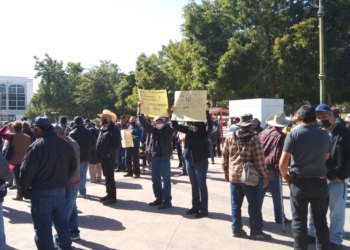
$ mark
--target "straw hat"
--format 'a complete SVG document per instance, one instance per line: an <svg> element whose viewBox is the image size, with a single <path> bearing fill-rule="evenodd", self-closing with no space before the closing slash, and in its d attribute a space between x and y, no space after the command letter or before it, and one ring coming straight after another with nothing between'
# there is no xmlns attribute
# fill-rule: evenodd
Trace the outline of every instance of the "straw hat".
<svg viewBox="0 0 350 250"><path fill-rule="evenodd" d="M116 122L117 118L116 114L115 114L109 110L105 109L106 110L103 110L102 114L99 114L97 115L103 119L103 117L107 115L111 117L112 122Z"/></svg>

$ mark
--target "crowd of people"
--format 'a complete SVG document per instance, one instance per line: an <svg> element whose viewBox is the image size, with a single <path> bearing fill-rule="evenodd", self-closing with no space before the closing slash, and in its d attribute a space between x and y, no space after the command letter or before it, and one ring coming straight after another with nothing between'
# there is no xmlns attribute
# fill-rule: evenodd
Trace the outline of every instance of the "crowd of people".
<svg viewBox="0 0 350 250"><path fill-rule="evenodd" d="M186 213L198 219L209 216L208 202L207 173L210 159L213 165L215 157L222 157L222 167L224 174L224 179L230 183L232 220L232 237L249 238L253 240L270 240L272 236L263 232L263 219L262 210L264 198L267 190L271 193L273 204L275 222L281 224L291 224L294 241L294 249L307 249L309 243L316 242L317 249L341 249L344 233L348 178L350 174L350 115L343 121L339 115L339 111L324 104L320 104L315 108L306 104L300 108L293 119L288 119L283 111L271 115L266 122L267 126L263 129L260 121L249 114L244 114L240 117L232 117L228 134L221 151L221 131L216 117L210 114L208 106L205 106L206 120L181 123L170 119L176 107L168 109L168 117L155 116L152 121L146 114L139 113L141 105L139 102L137 117L122 115L118 122L116 114L106 109L93 120L76 116L70 124L65 116L53 125L46 116L39 116L30 124L24 120L5 124L0 130L0 136L3 140L3 154L0 154L0 208L2 213L2 202L8 188L17 188L16 200L30 199L32 216L35 232L35 242L38 249L71 249L72 241L80 239L76 198L86 198L88 192L86 186L88 169L91 184L100 182L105 178L106 194L101 196L100 200L104 206L117 203L115 172L125 172L124 177L140 178L140 155L144 155L143 161L151 170L153 191L155 199L148 204L162 210L172 208L171 181L171 160L174 148L178 150L180 176L189 176L192 196L192 206ZM284 212L282 189L282 177L289 186L293 220L288 219ZM243 179L247 162L252 162L260 180L254 185L246 183ZM243 228L241 209L245 196L247 198L250 230L249 236ZM121 130L130 130L133 142L133 147L122 148ZM3 217L0 226L0 249L5 249L5 238ZM328 227L327 216L328 209L330 213L330 222ZM52 225L57 232L52 239Z"/></svg>

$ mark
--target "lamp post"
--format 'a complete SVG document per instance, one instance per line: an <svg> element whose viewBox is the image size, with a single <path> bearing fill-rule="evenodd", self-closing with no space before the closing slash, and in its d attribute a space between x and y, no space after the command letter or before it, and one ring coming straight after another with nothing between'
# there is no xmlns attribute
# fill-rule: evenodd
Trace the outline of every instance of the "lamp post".
<svg viewBox="0 0 350 250"><path fill-rule="evenodd" d="M325 14L324 11L323 0L319 0L319 8L318 12L319 24L319 57L320 71L319 75L320 85L320 102L321 104L325 103L325 77L326 79L324 64L324 21L323 19Z"/></svg>

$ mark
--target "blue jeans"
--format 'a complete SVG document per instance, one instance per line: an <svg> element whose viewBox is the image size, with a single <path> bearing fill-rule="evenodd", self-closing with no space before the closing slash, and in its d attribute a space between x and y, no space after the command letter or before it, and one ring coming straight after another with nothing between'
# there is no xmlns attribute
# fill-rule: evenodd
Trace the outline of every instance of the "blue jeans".
<svg viewBox="0 0 350 250"><path fill-rule="evenodd" d="M329 227L330 235L330 242L331 242L337 245L341 245L343 240L344 232L345 219L345 215L347 196L347 187L346 183L339 184L331 181L328 185L329 192L330 224L330 229ZM308 232L309 235L315 237L315 230L312 213L310 213L310 222Z"/></svg>
<svg viewBox="0 0 350 250"><path fill-rule="evenodd" d="M2 202L0 202L0 249L6 249L6 238L5 233L4 226L3 211Z"/></svg>
<svg viewBox="0 0 350 250"><path fill-rule="evenodd" d="M182 173L187 174L187 166L186 161L183 155L181 155L182 167Z"/></svg>
<svg viewBox="0 0 350 250"><path fill-rule="evenodd" d="M250 235L253 236L258 235L262 233L262 228L263 224L262 215L259 197L259 185L253 186L249 186L244 184L238 183L234 183L230 182L231 194L231 199L232 221L232 230L233 234L237 234L241 233L243 226L242 222L241 209L244 197L246 196L248 203L248 209L250 228Z"/></svg>
<svg viewBox="0 0 350 250"><path fill-rule="evenodd" d="M80 186L79 191L80 195L86 195L86 186L87 174L88 166L89 162L81 162L80 165Z"/></svg>
<svg viewBox="0 0 350 250"><path fill-rule="evenodd" d="M119 147L121 148L118 149L117 160L117 168L120 170L124 170L126 169L125 162L126 150L127 149Z"/></svg>
<svg viewBox="0 0 350 250"><path fill-rule="evenodd" d="M272 197L274 208L275 221L278 222L282 222L282 204L281 193L282 183L281 179L282 178L277 175L276 171L268 169L267 171L268 173L268 186L270 190ZM267 190L266 188L262 188L263 184L262 185L262 180L259 181L260 191L261 207L262 207L265 195ZM285 215L283 215L283 220L285 219Z"/></svg>
<svg viewBox="0 0 350 250"><path fill-rule="evenodd" d="M69 225L67 217L65 211L65 187L58 188L42 190L32 190L31 195L31 213L36 234L35 237L35 242L38 250L54 249L53 243L52 232L52 223L53 223L57 232L59 239L59 245L60 249L65 250L71 249L72 242L70 238L69 229Z"/></svg>
<svg viewBox="0 0 350 250"><path fill-rule="evenodd" d="M208 191L206 181L208 166L208 160L206 159L197 163L193 163L192 157L188 156L185 161L186 161L187 172L190 180L192 191L192 209L197 210L204 214L208 214Z"/></svg>
<svg viewBox="0 0 350 250"><path fill-rule="evenodd" d="M330 239L326 216L328 208L328 201L329 195L328 191L327 178L322 179L318 177L302 178L293 177L291 182L290 191L290 200L293 218L292 225L292 231L294 238L294 249L299 250L308 249L308 236L307 227L308 207L310 202L313 216L314 216L314 223L316 230L316 239L317 237L316 247L318 250L325 249L329 250L329 239Z"/></svg>
<svg viewBox="0 0 350 250"><path fill-rule="evenodd" d="M166 203L170 203L172 199L171 194L171 178L170 163L170 159L168 158L164 159L160 157L152 157L151 159L152 171L152 176L153 190L156 200L163 200L165 204ZM163 178L163 185L164 187L162 188L161 178Z"/></svg>

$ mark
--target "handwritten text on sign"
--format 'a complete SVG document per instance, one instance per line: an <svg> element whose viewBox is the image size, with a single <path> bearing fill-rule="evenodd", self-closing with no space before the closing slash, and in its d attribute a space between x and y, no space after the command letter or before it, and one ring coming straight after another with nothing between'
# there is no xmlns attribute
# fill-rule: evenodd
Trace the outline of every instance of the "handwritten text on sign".
<svg viewBox="0 0 350 250"><path fill-rule="evenodd" d="M167 112L168 106L168 102L166 90L146 90L138 89L140 104L141 102L141 113L152 117L157 116L168 116Z"/></svg>
<svg viewBox="0 0 350 250"><path fill-rule="evenodd" d="M206 121L206 116L205 107L207 100L207 90L195 90L193 91L175 91L175 109L173 113L172 120L183 121Z"/></svg>
<svg viewBox="0 0 350 250"><path fill-rule="evenodd" d="M134 147L132 135L130 130L121 130L121 136L122 148L125 148Z"/></svg>

